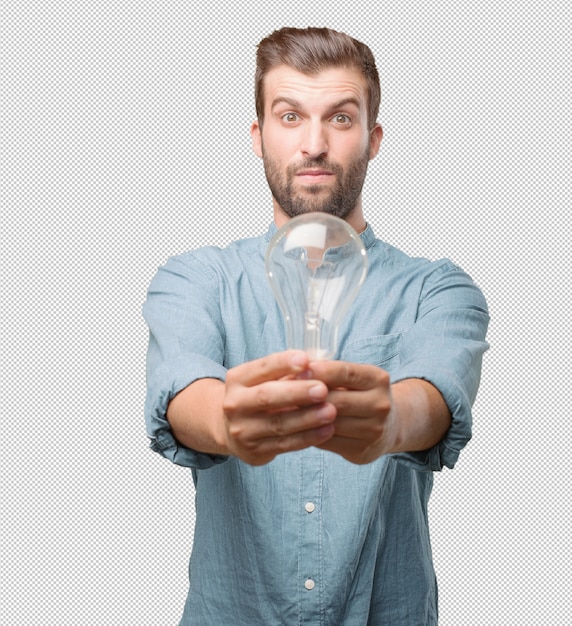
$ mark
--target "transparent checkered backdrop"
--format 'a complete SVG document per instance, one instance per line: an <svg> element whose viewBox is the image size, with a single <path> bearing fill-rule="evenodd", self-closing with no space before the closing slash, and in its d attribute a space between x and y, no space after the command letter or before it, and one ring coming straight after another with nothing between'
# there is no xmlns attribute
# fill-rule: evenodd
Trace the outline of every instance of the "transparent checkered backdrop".
<svg viewBox="0 0 572 626"><path fill-rule="evenodd" d="M481 389L475 408L474 436L455 469L437 475L430 513L435 563L440 586L441 623L445 626L563 624L570 618L569 524L563 506L570 493L570 431L566 387L570 341L564 316L569 304L566 213L570 211L570 117L564 91L571 53L564 36L571 17L564 1L532 6L517 2L400 2L311 4L297 0L270 9L265 3L220 5L202 2L37 2L21 0L3 3L5 104L2 230L3 286L3 512L2 623L13 625L176 625L185 597L194 519L191 473L149 452L143 424L144 368L147 333L140 311L150 279L167 257L204 244L224 245L235 238L259 234L267 228L272 208L260 161L250 152L249 125L254 118L253 79L255 45L278 26L328 25L368 42L378 59L383 95L380 119L386 132L381 151L370 167L364 195L365 211L378 236L414 255L452 258L472 275L489 300L492 318Z"/></svg>

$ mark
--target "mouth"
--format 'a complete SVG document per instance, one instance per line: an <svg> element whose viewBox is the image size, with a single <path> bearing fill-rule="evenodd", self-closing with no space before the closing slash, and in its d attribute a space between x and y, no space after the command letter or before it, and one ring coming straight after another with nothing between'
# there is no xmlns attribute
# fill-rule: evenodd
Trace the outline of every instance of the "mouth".
<svg viewBox="0 0 572 626"><path fill-rule="evenodd" d="M310 169L304 169L297 172L296 176L299 180L311 183L312 184L318 184L330 180L333 175L333 172L324 169L316 168L312 168Z"/></svg>
<svg viewBox="0 0 572 626"><path fill-rule="evenodd" d="M328 170L316 168L307 169L301 170L296 174L299 176L325 176L332 175L332 172Z"/></svg>

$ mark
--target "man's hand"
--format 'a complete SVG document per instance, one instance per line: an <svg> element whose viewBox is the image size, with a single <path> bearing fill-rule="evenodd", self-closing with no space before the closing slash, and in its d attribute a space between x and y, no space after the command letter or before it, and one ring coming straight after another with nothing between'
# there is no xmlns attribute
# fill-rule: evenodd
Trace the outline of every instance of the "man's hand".
<svg viewBox="0 0 572 626"><path fill-rule="evenodd" d="M376 366L338 361L313 361L300 377L323 381L330 390L325 401L332 403L336 408L335 431L333 436L318 446L339 454L353 463L362 464L368 463L387 453L428 449L440 441L450 426L450 413L439 391L427 381L416 379L404 380L392 385L388 373Z"/></svg>
<svg viewBox="0 0 572 626"><path fill-rule="evenodd" d="M388 373L376 366L350 363L341 361L312 361L308 369L299 376L321 381L330 389L326 399L336 407L335 431L333 436L318 447L339 454L351 462L360 464L369 463L390 450L395 446L397 435L396 415L393 406L390 379Z"/></svg>
<svg viewBox="0 0 572 626"><path fill-rule="evenodd" d="M306 377L296 378L309 367L309 359L303 351L284 351L231 368L227 373L222 409L224 418L225 445L230 453L253 465L259 465L267 463L280 453L302 449L311 446L320 446L329 440L334 433L335 407L326 400L329 391L326 383Z"/></svg>

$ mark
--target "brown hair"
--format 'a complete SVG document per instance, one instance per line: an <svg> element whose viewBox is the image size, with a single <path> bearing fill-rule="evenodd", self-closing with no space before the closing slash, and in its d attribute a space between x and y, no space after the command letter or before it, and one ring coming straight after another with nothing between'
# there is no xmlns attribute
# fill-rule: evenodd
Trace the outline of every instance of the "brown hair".
<svg viewBox="0 0 572 626"><path fill-rule="evenodd" d="M310 27L304 29L285 27L275 31L261 41L257 47L255 81L255 100L256 112L261 126L263 122L264 112L264 79L268 72L279 65L287 65L304 74L315 74L329 67L354 67L360 71L366 80L368 95L368 124L371 129L376 122L380 104L380 83L374 57L368 46L345 34L331 29Z"/></svg>

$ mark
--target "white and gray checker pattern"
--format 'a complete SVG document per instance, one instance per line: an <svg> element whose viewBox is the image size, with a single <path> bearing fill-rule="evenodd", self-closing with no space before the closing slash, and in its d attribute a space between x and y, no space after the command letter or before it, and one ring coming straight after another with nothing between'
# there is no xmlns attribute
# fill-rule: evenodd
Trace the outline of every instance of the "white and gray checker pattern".
<svg viewBox="0 0 572 626"><path fill-rule="evenodd" d="M571 623L570 518L565 503L570 501L571 437L569 401L570 339L570 107L565 85L570 66L570 9L564 0L535 5L515 1L467 3L448 2L309 3L297 0L279 6L260 2L213 5L209 2L103 0L99 2L8 0L2 4L1 252L2 256L2 595L0 623L10 626L160 626L177 624L187 590L186 571L194 524L191 474L149 452L143 425L144 365L147 334L140 312L150 278L166 257L206 243L217 245L265 231L272 211L260 161L249 150L249 126L254 116L253 89L254 52L258 40L280 26L324 25L343 30L372 46L383 83L380 118L386 133L379 156L371 165L364 193L365 213L378 235L413 255L453 258L473 276L488 298L492 317L481 390L476 404L474 437L454 470L437 475L430 513L442 626L558 626Z"/></svg>

